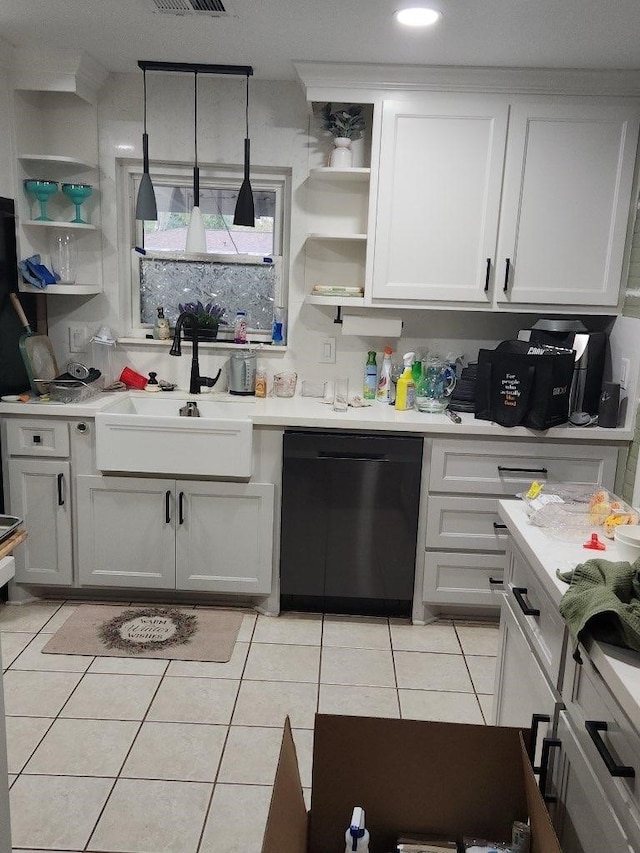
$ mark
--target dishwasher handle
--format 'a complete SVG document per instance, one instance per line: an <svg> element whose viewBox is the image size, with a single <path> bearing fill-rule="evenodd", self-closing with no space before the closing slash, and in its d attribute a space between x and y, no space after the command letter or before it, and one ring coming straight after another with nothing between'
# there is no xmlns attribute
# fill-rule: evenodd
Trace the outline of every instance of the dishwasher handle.
<svg viewBox="0 0 640 853"><path fill-rule="evenodd" d="M391 460L383 454L355 452L351 453L344 451L325 451L319 450L315 457L307 457L312 458L334 460L357 461L388 462Z"/></svg>

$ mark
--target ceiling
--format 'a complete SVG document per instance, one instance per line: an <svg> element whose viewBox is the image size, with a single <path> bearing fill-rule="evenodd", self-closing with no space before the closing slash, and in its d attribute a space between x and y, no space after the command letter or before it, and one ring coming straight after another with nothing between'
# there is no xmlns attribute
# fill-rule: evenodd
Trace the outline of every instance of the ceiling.
<svg viewBox="0 0 640 853"><path fill-rule="evenodd" d="M85 51L112 72L135 72L137 59L252 65L258 79L295 79L294 60L437 65L510 66L609 69L640 69L640 2L636 0L466 0L434 0L427 4L442 10L442 22L430 29L418 31L398 27L391 17L395 8L418 4L405 0L222 0L227 14L221 18L202 13L180 16L158 12L154 0L2 0L0 7L0 37L16 47L34 46L40 49ZM167 3L186 0L160 0Z"/></svg>

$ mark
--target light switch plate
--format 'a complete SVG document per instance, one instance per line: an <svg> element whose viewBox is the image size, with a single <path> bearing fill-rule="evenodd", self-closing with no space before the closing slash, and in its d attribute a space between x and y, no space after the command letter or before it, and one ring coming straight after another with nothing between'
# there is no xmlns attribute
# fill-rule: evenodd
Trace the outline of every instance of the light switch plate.
<svg viewBox="0 0 640 853"><path fill-rule="evenodd" d="M336 345L336 339L332 337L322 339L320 343L320 350L319 363L335 363L336 359L335 349Z"/></svg>
<svg viewBox="0 0 640 853"><path fill-rule="evenodd" d="M85 351L88 345L88 338L89 334L87 324L69 324L69 353L77 353Z"/></svg>

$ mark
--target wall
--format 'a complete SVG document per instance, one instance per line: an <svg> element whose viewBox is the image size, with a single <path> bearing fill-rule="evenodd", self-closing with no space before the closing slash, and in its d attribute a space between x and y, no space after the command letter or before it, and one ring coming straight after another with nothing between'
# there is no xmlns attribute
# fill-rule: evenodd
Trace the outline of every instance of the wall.
<svg viewBox="0 0 640 853"><path fill-rule="evenodd" d="M474 361L479 347L492 348L500 340L514 336L519 328L530 325L531 317L520 315L488 315L479 313L412 311L399 312L405 322L402 341L341 336L341 326L334 324L335 309L304 304L304 242L306 235L306 180L310 166L323 164L330 144L329 138L318 140L313 120L300 85L294 82L250 81L250 130L252 163L262 168L285 167L291 170L292 186L289 292L288 351L260 356L269 375L281 369L296 369L301 376L315 381L346 373L356 387L360 383L367 349L380 351L387 342L399 353L418 348L463 354ZM93 297L58 297L49 299L49 333L62 363L68 354L68 323L85 322L93 331L106 322L120 335L126 335L128 240L117 217L117 158L141 158L142 75L111 75L100 91L98 108L104 293ZM187 75L147 74L149 140L152 165L154 159L190 163L193 149L193 78ZM244 131L243 82L242 78L199 77L199 158L201 163L241 164ZM168 358L168 353L136 344L118 347L118 359L144 372L155 370L160 377L184 385L188 382L189 358ZM202 374L209 375L228 360L224 354L203 350L201 361ZM336 364L318 363L322 338L336 337ZM125 255L124 267L118 263L119 246Z"/></svg>

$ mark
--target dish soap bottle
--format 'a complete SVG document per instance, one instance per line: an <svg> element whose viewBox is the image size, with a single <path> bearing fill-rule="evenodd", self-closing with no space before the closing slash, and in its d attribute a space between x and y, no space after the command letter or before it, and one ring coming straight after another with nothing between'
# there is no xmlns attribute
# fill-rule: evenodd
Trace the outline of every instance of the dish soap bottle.
<svg viewBox="0 0 640 853"><path fill-rule="evenodd" d="M165 318L163 306L157 306L157 316L154 324L153 333L153 338L160 340L168 340L170 337L170 329L169 320Z"/></svg>
<svg viewBox="0 0 640 853"><path fill-rule="evenodd" d="M383 360L377 387L376 396L376 400L388 404L391 402L391 374L392 364L391 360L392 350L389 346L385 346L383 350Z"/></svg>
<svg viewBox="0 0 640 853"><path fill-rule="evenodd" d="M410 352L403 355L404 369L397 381L396 390L395 409L404 411L413 409L415 397L415 385L412 374L412 366L414 358L414 353Z"/></svg>
<svg viewBox="0 0 640 853"><path fill-rule="evenodd" d="M358 853L369 853L369 833L365 827L365 812L363 808L359 807L354 807L350 824L345 833L345 853L350 853L355 850Z"/></svg>
<svg viewBox="0 0 640 853"><path fill-rule="evenodd" d="M364 377L363 398L366 400L372 400L376 398L377 374L376 351L369 351L365 366Z"/></svg>

